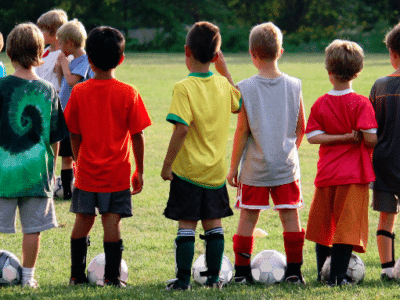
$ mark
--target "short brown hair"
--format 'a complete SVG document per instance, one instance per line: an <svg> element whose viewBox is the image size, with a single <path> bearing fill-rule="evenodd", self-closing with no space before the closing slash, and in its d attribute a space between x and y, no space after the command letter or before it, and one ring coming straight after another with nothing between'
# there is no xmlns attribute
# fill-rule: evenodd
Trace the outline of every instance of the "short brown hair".
<svg viewBox="0 0 400 300"><path fill-rule="evenodd" d="M82 23L76 19L73 20L68 22L62 26L58 29L56 34L58 39L64 41L70 41L74 44L76 48L84 48L87 36L87 35L86 31Z"/></svg>
<svg viewBox="0 0 400 300"><path fill-rule="evenodd" d="M281 30L275 25L271 22L266 22L268 23L263 23L252 28L249 38L249 48L252 54L257 56L258 58L269 61L274 60L278 57L282 48L282 44L283 36Z"/></svg>
<svg viewBox="0 0 400 300"><path fill-rule="evenodd" d="M37 25L42 31L46 31L52 36L54 36L60 27L68 22L68 18L66 13L64 10L60 9L55 9L47 12L41 15L37 21Z"/></svg>
<svg viewBox="0 0 400 300"><path fill-rule="evenodd" d="M363 68L363 64L364 54L363 50L357 43L345 40L341 40L337 39L332 42L325 50L325 66L329 74L333 74L339 82L345 82L350 81L358 76L358 75Z"/></svg>
<svg viewBox="0 0 400 300"><path fill-rule="evenodd" d="M390 49L394 51L399 54L400 54L400 23L399 23L385 36L385 40L384 41L388 49Z"/></svg>
<svg viewBox="0 0 400 300"><path fill-rule="evenodd" d="M27 68L39 66L44 62L41 59L43 55L44 49L44 38L42 33L36 25L32 23L22 23L24 24L17 25L10 33L7 38L6 45L6 51L11 61L16 62L24 68L29 69Z"/></svg>
<svg viewBox="0 0 400 300"><path fill-rule="evenodd" d="M194 58L198 61L204 64L210 62L215 56L220 49L221 43L221 37L219 28L215 25L211 23L202 21L204 22L198 22L193 25L189 31L186 38L186 45L192 53Z"/></svg>

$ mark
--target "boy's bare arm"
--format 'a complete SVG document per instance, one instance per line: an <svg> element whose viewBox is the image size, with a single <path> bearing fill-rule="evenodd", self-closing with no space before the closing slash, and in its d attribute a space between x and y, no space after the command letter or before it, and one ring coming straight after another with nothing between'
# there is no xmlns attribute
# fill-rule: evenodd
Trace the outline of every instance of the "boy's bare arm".
<svg viewBox="0 0 400 300"><path fill-rule="evenodd" d="M237 127L235 132L233 144L233 148L231 160L231 164L230 169L227 176L228 183L232 186L237 187L238 185L238 169L241 158L247 142L248 137L250 133L250 128L248 122L246 110L243 104L243 108L239 114L238 117Z"/></svg>
<svg viewBox="0 0 400 300"><path fill-rule="evenodd" d="M75 85L81 80L82 76L76 74L72 74L69 68L69 63L67 58L63 52L61 52L58 57L58 61L61 67L63 75L65 78L69 86L73 87Z"/></svg>
<svg viewBox="0 0 400 300"><path fill-rule="evenodd" d="M332 135L324 133L308 138L308 142L311 144L331 144L342 143L340 144L347 143L357 143L361 141L361 132L354 130L351 131L353 132L340 135Z"/></svg>
<svg viewBox="0 0 400 300"><path fill-rule="evenodd" d="M56 166L57 160L59 150L59 146L60 144L61 143L57 142L52 144L51 145L54 155L54 166Z"/></svg>
<svg viewBox="0 0 400 300"><path fill-rule="evenodd" d="M161 177L165 180L173 180L172 169L172 165L185 139L188 132L189 128L188 126L181 123L176 123L176 127L172 135L164 162L163 167L161 173Z"/></svg>
<svg viewBox="0 0 400 300"><path fill-rule="evenodd" d="M131 195L139 194L142 190L144 181L143 182L144 162L144 146L145 142L144 133L142 130L141 132L131 135L132 142L133 146L133 151L135 159L136 170L134 174L132 175L131 182L133 190L132 189Z"/></svg>
<svg viewBox="0 0 400 300"><path fill-rule="evenodd" d="M215 61L214 60L216 70L223 76L226 77L231 84L232 85L236 88L238 88L237 87L233 81L233 80L229 71L228 70L226 62L224 57L222 51L219 51L216 56Z"/></svg>
<svg viewBox="0 0 400 300"><path fill-rule="evenodd" d="M305 126L306 122L305 116L304 105L302 96L301 94L300 103L300 107L299 112L297 125L296 130L296 144L297 148L299 148L303 139L305 133L306 125Z"/></svg>
<svg viewBox="0 0 400 300"><path fill-rule="evenodd" d="M77 161L80 147L82 139L82 136L80 135L71 133L70 139L71 141L71 145L74 161Z"/></svg>
<svg viewBox="0 0 400 300"><path fill-rule="evenodd" d="M364 143L367 147L374 148L377 142L377 135L376 133L372 133L362 132L362 136L363 136Z"/></svg>

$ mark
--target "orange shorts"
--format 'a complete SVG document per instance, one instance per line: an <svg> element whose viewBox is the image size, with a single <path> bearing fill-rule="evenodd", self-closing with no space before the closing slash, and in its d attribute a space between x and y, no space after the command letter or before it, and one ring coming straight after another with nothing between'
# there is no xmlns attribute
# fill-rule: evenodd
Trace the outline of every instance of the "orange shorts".
<svg viewBox="0 0 400 300"><path fill-rule="evenodd" d="M353 245L353 250L357 252L364 253L366 250L368 239L368 211L369 195L368 184L352 184L348 185L344 185L316 188L313 200L310 209L305 239L327 246L331 246L334 244L344 244Z"/></svg>
<svg viewBox="0 0 400 300"><path fill-rule="evenodd" d="M251 186L240 183L237 192L237 201L235 207L238 208L261 210L270 209L269 198L270 193L273 201L275 210L284 209L295 209L303 207L304 205L301 193L300 182L301 181L297 180L291 183L278 186L268 187L263 187Z"/></svg>

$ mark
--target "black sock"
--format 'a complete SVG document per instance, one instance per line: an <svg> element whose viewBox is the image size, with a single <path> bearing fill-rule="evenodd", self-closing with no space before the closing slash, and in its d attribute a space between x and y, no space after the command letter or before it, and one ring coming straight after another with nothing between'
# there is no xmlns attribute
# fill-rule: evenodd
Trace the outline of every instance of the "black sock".
<svg viewBox="0 0 400 300"><path fill-rule="evenodd" d="M327 246L326 246L316 243L315 249L316 253L317 266L318 276L318 281L322 280L321 279L321 271L324 264L327 258L328 257L332 254L331 253L332 248Z"/></svg>
<svg viewBox="0 0 400 300"><path fill-rule="evenodd" d="M67 169L65 170L61 170L61 178L64 194L64 199L68 199L71 198L72 193L72 189L73 173L73 169Z"/></svg>
<svg viewBox="0 0 400 300"><path fill-rule="evenodd" d="M120 278L120 266L122 258L123 244L122 239L117 242L104 242L104 247L106 264L105 267L104 279L114 284L119 284Z"/></svg>
<svg viewBox="0 0 400 300"><path fill-rule="evenodd" d="M89 237L81 237L83 238L73 239L71 237L71 278L75 278L77 282L81 283L83 282L87 282L87 278L85 273L86 267L87 249L90 244Z"/></svg>
<svg viewBox="0 0 400 300"><path fill-rule="evenodd" d="M352 245L342 244L334 244L332 248L331 261L331 265L329 281L335 284L340 284L345 277L351 256L352 251L354 247Z"/></svg>

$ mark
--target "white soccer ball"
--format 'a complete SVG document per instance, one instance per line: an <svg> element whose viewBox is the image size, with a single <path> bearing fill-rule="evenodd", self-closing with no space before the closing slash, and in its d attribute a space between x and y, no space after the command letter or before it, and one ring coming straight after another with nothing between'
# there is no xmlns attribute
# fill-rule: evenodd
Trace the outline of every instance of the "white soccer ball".
<svg viewBox="0 0 400 300"><path fill-rule="evenodd" d="M353 253L352 252L351 256L347 270L346 275L350 277L354 283L356 283L360 282L364 279L365 275L365 266L363 262L360 257ZM331 257L329 256L326 260L322 268L321 273L321 279L326 282L329 281L330 270L331 266Z"/></svg>
<svg viewBox="0 0 400 300"><path fill-rule="evenodd" d="M15 285L20 283L22 279L22 268L19 259L12 253L8 251L4 250L0 250L0 286L9 285Z"/></svg>
<svg viewBox="0 0 400 300"><path fill-rule="evenodd" d="M395 265L393 269L393 277L394 277L396 281L400 282L400 259L398 259L395 264Z"/></svg>
<svg viewBox="0 0 400 300"><path fill-rule="evenodd" d="M206 283L207 277L205 276L200 276L200 272L203 272L207 270L205 259L205 254L201 254L193 264L192 273L193 278L196 283L203 285ZM228 257L224 255L222 261L221 268L219 276L220 281L225 282L223 283L228 283L232 280L233 276L233 267Z"/></svg>
<svg viewBox="0 0 400 300"><path fill-rule="evenodd" d="M105 253L102 253L93 258L89 264L88 269L88 280L90 284L101 286L104 286L104 282L105 262ZM120 275L120 279L121 281L126 283L128 278L128 267L126 262L123 258L121 261L120 269L121 269Z"/></svg>
<svg viewBox="0 0 400 300"><path fill-rule="evenodd" d="M61 178L61 176L58 176L55 181L54 187L53 191L55 192L53 193L55 197L62 199L64 198L64 193ZM75 177L72 182L71 188L73 192L74 188Z"/></svg>
<svg viewBox="0 0 400 300"><path fill-rule="evenodd" d="M251 262L251 270L252 276L255 281L263 284L270 285L281 282L284 278L285 273L287 264L285 255L275 250L263 250L254 257Z"/></svg>

